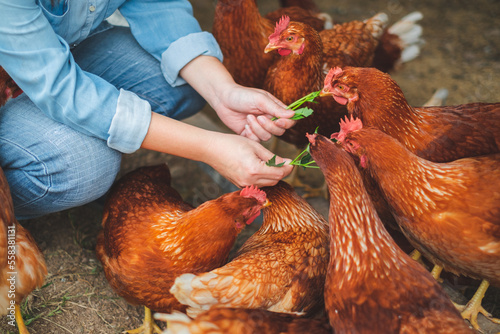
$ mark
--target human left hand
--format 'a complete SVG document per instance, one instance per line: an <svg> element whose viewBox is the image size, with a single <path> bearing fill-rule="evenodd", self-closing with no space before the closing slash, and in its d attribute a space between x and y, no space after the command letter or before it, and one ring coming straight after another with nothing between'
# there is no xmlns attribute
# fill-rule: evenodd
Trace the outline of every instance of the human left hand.
<svg viewBox="0 0 500 334"><path fill-rule="evenodd" d="M288 110L285 105L271 94L263 90L235 85L231 89L225 90L221 96L220 103L214 106L215 110L223 123L236 133L256 141L267 141L274 135L279 136L283 134L286 130L294 125L295 121L288 119L294 115L293 110ZM270 120L275 116L279 119Z"/></svg>

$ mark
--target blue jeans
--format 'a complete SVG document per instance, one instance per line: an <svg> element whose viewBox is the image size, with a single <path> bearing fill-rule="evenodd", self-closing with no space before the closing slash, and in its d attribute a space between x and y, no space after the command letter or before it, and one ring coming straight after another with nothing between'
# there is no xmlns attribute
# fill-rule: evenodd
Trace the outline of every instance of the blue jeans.
<svg viewBox="0 0 500 334"><path fill-rule="evenodd" d="M40 111L29 99L24 93L17 98L10 100L0 111L0 164L4 171L10 186L17 219L33 218L46 214L86 204L104 195L113 183L120 167L121 153L109 148L105 141L85 135L51 119ZM101 77L117 87L133 92L150 103L153 111L177 119L186 118L196 113L205 105L205 101L188 85L172 87L166 82L161 72L160 63L137 44L128 27L115 27L92 36L72 49L72 54L81 68Z"/></svg>

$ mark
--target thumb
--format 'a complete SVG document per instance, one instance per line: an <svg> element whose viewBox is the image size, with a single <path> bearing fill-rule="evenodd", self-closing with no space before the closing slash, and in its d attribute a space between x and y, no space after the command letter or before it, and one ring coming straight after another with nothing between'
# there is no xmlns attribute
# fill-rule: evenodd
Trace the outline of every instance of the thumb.
<svg viewBox="0 0 500 334"><path fill-rule="evenodd" d="M290 164L292 160L290 159L283 158L271 152L264 148L264 151L260 151L257 156L265 163L269 166L272 167L277 167L290 166Z"/></svg>
<svg viewBox="0 0 500 334"><path fill-rule="evenodd" d="M269 101L267 109L268 113L273 116L279 118L289 118L293 117L295 113L293 110L287 109L286 110L287 106L281 101L268 92L266 92L271 101Z"/></svg>

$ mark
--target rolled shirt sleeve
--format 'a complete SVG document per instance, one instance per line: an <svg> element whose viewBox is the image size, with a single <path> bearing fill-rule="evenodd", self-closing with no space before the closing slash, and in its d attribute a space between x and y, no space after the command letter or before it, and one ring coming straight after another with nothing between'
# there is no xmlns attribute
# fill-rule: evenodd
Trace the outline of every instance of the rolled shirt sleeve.
<svg viewBox="0 0 500 334"><path fill-rule="evenodd" d="M198 21L194 18L191 4L185 0L131 0L126 2L120 7L120 11L127 20L134 36L141 46L161 62L161 68L164 76L168 83L173 86L181 85L187 83L179 75L180 70L194 58L203 55L216 57L222 62L223 58L221 49L212 34L201 30Z"/></svg>

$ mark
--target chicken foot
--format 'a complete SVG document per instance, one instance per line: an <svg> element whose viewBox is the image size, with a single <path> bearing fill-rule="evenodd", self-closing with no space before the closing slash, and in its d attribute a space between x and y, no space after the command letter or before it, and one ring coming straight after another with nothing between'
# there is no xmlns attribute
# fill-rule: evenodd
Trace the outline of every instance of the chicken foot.
<svg viewBox="0 0 500 334"><path fill-rule="evenodd" d="M29 333L24 322L19 305L16 304L15 307L15 318L18 328L19 334L29 334Z"/></svg>
<svg viewBox="0 0 500 334"><path fill-rule="evenodd" d="M460 312L463 318L469 321L474 328L479 331L482 332L477 322L477 318L479 313L483 314L486 318L496 324L500 324L500 319L493 318L491 314L484 309L481 304L483 298L489 286L489 281L483 280L480 285L476 292L470 301L465 305L455 305Z"/></svg>
<svg viewBox="0 0 500 334"><path fill-rule="evenodd" d="M152 333L160 334L163 332L162 331L159 327L154 321L152 317L152 313L150 309L148 307L144 307L145 309L145 313L143 325L135 329L126 331L123 333L134 334L154 334Z"/></svg>

